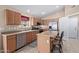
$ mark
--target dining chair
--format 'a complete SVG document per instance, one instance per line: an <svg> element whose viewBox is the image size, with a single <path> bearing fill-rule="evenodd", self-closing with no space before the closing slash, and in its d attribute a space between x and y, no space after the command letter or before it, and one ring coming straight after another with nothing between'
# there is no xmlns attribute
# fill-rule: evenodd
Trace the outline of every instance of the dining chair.
<svg viewBox="0 0 79 59"><path fill-rule="evenodd" d="M58 49L61 54L63 52L62 47L63 43L62 39L64 35L64 31L62 31L61 34L61 36L57 36L52 42L53 44L52 43L53 49L52 51L56 50L55 49L55 48L59 48ZM59 33L57 34L59 35Z"/></svg>

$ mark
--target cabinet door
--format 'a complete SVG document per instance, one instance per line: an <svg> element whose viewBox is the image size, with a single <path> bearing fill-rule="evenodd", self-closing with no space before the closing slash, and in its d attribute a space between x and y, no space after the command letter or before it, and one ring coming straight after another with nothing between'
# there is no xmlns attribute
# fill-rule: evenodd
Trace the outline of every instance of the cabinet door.
<svg viewBox="0 0 79 59"><path fill-rule="evenodd" d="M37 19L33 18L33 25L37 25Z"/></svg>
<svg viewBox="0 0 79 59"><path fill-rule="evenodd" d="M14 25L18 25L21 24L21 14L17 12L14 12Z"/></svg>
<svg viewBox="0 0 79 59"><path fill-rule="evenodd" d="M32 32L31 36L32 34L32 41L36 40L37 38L36 32Z"/></svg>
<svg viewBox="0 0 79 59"><path fill-rule="evenodd" d="M44 20L41 20L41 24L44 25Z"/></svg>
<svg viewBox="0 0 79 59"><path fill-rule="evenodd" d="M48 21L46 20L44 20L44 25L48 25Z"/></svg>
<svg viewBox="0 0 79 59"><path fill-rule="evenodd" d="M12 51L16 50L16 35L10 35L12 36L8 36L7 39L7 52L14 52Z"/></svg>
<svg viewBox="0 0 79 59"><path fill-rule="evenodd" d="M14 23L14 12L10 10L6 10L6 24L9 25L13 25Z"/></svg>
<svg viewBox="0 0 79 59"><path fill-rule="evenodd" d="M27 32L26 35L26 42L27 44L31 42L32 42L31 32Z"/></svg>

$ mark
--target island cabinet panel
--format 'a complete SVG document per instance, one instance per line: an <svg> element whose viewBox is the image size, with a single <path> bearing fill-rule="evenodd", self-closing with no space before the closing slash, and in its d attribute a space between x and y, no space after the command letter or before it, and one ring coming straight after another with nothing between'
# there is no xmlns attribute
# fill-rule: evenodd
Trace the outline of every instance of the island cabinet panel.
<svg viewBox="0 0 79 59"><path fill-rule="evenodd" d="M50 40L48 35L39 35L41 34L37 35L37 46L38 52L43 53L49 53L50 51Z"/></svg>
<svg viewBox="0 0 79 59"><path fill-rule="evenodd" d="M7 46L7 52L10 52L8 53L15 51L16 49L16 35L9 35L11 36L7 36L7 42L6 40Z"/></svg>
<svg viewBox="0 0 79 59"><path fill-rule="evenodd" d="M38 52L43 53L50 53L51 51L52 49L53 51L53 45L54 39L52 39L49 37L55 38L57 36L58 32L56 31L54 31L50 33L50 31L45 31L45 32L37 34L37 48Z"/></svg>

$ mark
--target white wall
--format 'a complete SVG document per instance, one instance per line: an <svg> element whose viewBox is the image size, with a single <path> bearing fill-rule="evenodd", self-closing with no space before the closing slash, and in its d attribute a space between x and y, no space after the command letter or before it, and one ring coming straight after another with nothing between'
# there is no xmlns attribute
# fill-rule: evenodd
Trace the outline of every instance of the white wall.
<svg viewBox="0 0 79 59"><path fill-rule="evenodd" d="M1 35L1 31L3 31L6 25L6 24L5 21L6 23L5 18L5 14L4 9L8 8L8 6L0 6L0 51L2 48L2 44Z"/></svg>

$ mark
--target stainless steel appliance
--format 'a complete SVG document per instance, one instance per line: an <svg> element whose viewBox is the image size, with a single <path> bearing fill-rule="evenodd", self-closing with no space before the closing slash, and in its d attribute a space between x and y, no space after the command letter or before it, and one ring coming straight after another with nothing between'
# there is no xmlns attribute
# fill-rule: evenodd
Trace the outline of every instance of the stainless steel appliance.
<svg viewBox="0 0 79 59"><path fill-rule="evenodd" d="M22 34L18 34L17 37L17 49L20 48L26 44L26 33L20 33Z"/></svg>

